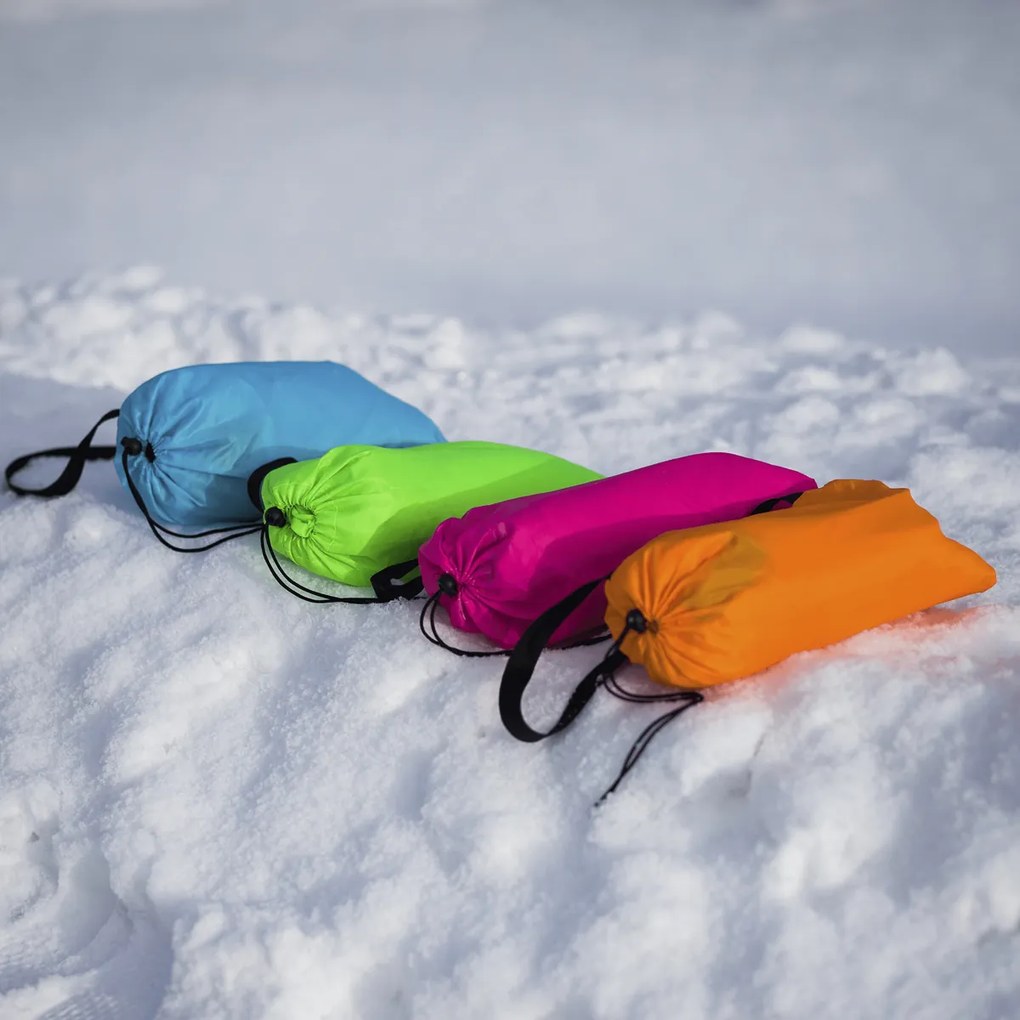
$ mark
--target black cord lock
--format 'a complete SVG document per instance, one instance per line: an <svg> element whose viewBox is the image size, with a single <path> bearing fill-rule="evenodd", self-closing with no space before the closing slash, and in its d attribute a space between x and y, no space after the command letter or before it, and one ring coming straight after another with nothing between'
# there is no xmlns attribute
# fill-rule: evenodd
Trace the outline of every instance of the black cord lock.
<svg viewBox="0 0 1020 1020"><path fill-rule="evenodd" d="M286 526L288 522L285 513L278 507L272 506L265 511L264 518L266 524L273 527L282 527Z"/></svg>
<svg viewBox="0 0 1020 1020"><path fill-rule="evenodd" d="M126 453L130 456L135 456L143 452L144 447L141 441L136 437L124 437L121 441L121 445Z"/></svg>
<svg viewBox="0 0 1020 1020"><path fill-rule="evenodd" d="M443 573L438 578L438 587L439 591L448 596L455 597L458 593L458 585L456 580L450 573Z"/></svg>
<svg viewBox="0 0 1020 1020"><path fill-rule="evenodd" d="M628 612L625 621L627 629L636 633L643 633L647 631L649 626L648 622L642 612L638 609L634 608Z"/></svg>

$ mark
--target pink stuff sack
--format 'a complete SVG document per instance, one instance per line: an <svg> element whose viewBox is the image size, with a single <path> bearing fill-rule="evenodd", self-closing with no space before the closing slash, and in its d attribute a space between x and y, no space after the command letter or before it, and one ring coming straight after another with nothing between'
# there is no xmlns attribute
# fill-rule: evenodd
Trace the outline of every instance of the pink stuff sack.
<svg viewBox="0 0 1020 1020"><path fill-rule="evenodd" d="M462 631L481 634L503 649L512 649L534 618L593 578L610 574L630 554L665 532L731 520L769 509L784 498L818 487L814 480L800 472L729 453L717 452L686 456L564 489L472 509L462 517L445 520L418 552L422 580L434 610L435 598L447 610L452 626ZM601 584L553 633L551 643L562 643L602 628L607 601Z"/></svg>

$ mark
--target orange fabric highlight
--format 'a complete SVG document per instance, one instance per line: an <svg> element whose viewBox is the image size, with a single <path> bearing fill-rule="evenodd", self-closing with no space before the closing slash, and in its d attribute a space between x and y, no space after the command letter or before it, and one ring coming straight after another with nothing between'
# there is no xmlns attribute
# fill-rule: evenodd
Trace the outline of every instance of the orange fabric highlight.
<svg viewBox="0 0 1020 1020"><path fill-rule="evenodd" d="M754 674L797 652L820 648L931 606L990 588L997 581L994 569L973 551L944 535L936 519L914 501L908 489L893 489L877 481L838 480L802 495L793 507L720 524L668 533L647 544L623 562L607 583L607 623L615 638L622 632L627 612L637 607L649 623L647 632L627 634L621 648L631 661L642 663L653 680L674 686L704 688Z"/></svg>

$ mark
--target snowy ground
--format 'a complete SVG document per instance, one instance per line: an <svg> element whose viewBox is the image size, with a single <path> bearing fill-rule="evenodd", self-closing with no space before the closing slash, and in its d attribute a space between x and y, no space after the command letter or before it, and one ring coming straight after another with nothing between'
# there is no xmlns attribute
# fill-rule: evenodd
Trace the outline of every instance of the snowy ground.
<svg viewBox="0 0 1020 1020"><path fill-rule="evenodd" d="M943 350L895 351L807 328L757 338L721 314L660 326L588 315L559 318L530 333L470 331L454 319L329 317L310 307L217 301L143 269L63 286L0 288L0 458L76 437L131 387L159 370L198 360L293 357L342 359L431 413L451 438L493 438L549 449L609 473L700 449L733 449L828 477L862 476L909 484L952 535L974 546L999 570L992 592L791 660L762 676L720 691L665 732L603 810L590 808L653 710L600 699L568 735L538 747L516 744L501 730L496 707L498 666L450 658L417 635L413 607L313 607L289 598L267 576L254 544L234 543L201 557L177 557L154 543L108 465L93 466L77 493L56 503L0 497L0 1008L5 1018L290 1017L722 1018L809 1017L1000 1020L1017 1015L1020 984L1020 359L968 360ZM528 711L537 720L551 717L593 652L579 649L549 658Z"/></svg>
<svg viewBox="0 0 1020 1020"><path fill-rule="evenodd" d="M793 660L711 697L665 732L601 811L590 807L655 709L598 699L570 734L536 747L513 743L498 723L496 665L453 659L418 636L413 607L313 607L289 598L268 578L255 545L238 542L199 557L176 557L154 542L108 465L93 466L75 495L50 504L0 495L0 1019L143 1020L150 1018L413 1018L1014 1020L1020 1013L1020 69L1020 4L1006 0L694 0L626 4L595 0L0 0L0 464L25 451L73 441L135 385L165 368L203 360L326 358L345 361L430 413L451 438L494 439L547 449L608 473L707 448L736 450L829 477L858 475L903 484L1000 572L993 591ZM528 704L529 719L551 719L593 651L550 655Z"/></svg>

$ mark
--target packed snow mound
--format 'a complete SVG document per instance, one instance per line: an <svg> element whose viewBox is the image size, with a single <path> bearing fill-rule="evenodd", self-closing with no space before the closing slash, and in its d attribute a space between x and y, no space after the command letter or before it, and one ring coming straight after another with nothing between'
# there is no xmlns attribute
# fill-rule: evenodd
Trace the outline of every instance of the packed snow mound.
<svg viewBox="0 0 1020 1020"><path fill-rule="evenodd" d="M700 450L733 450L829 477L873 477L909 486L952 536L974 547L1000 572L993 591L792 659L759 676L717 691L663 734L601 810L591 806L656 708L598 699L569 734L536 747L517 744L502 731L496 707L499 665L453 658L421 640L414 605L317 607L288 598L266 575L255 544L245 539L198 557L175 556L155 543L108 465L92 465L76 493L54 503L0 494L0 1010L4 1017L542 1017L1009 1017L1020 996L1020 389L1020 359L966 360L943 350L893 351L806 326L756 338L723 313L656 325L583 314L561 317L533 331L486 331L436 316L340 316L254 298L227 303L142 269L51 286L0 285L0 458L74 440L144 378L187 362L285 358L342 360L429 413L452 439L494 439L542 448L609 473ZM546 657L527 712L549 721L597 650L577 649Z"/></svg>

